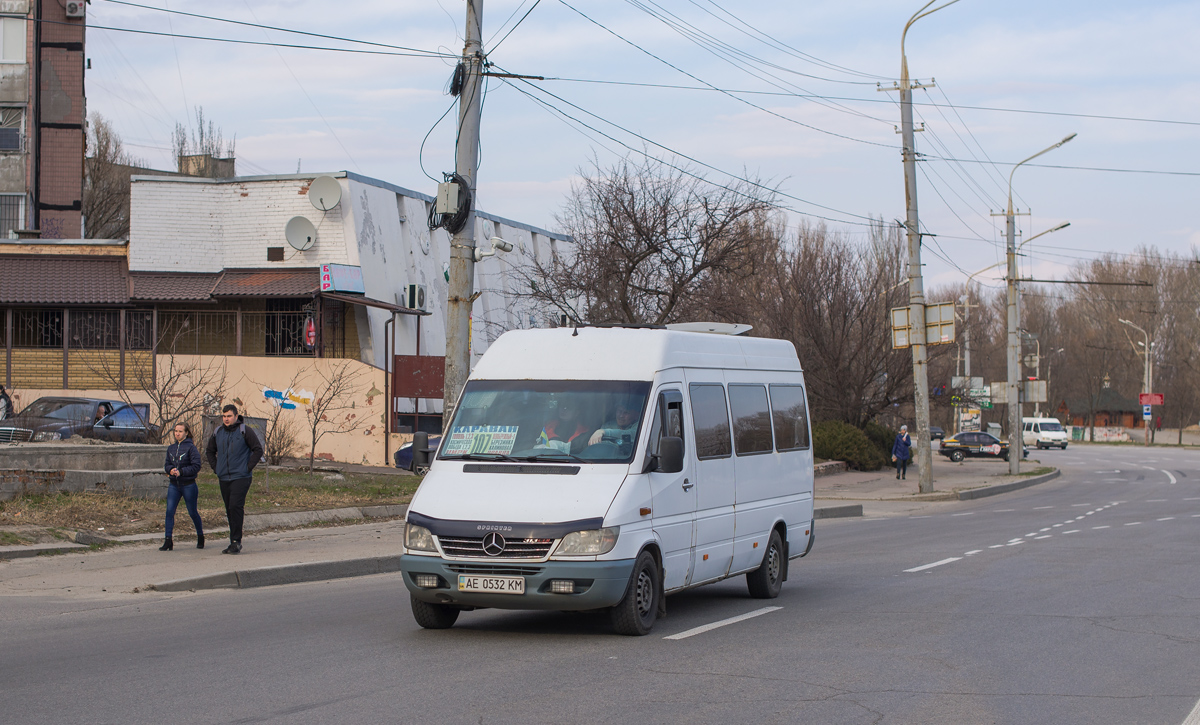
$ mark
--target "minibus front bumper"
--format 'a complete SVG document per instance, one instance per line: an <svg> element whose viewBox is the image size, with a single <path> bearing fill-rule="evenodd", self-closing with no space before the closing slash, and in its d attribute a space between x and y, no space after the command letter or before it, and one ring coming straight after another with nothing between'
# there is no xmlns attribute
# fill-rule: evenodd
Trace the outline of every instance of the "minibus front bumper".
<svg viewBox="0 0 1200 725"><path fill-rule="evenodd" d="M598 609L615 605L624 597L636 560L514 562L446 560L441 558L406 554L401 556L401 571L404 583L414 598L425 602L454 605L461 607L574 611ZM478 576L521 576L524 580L524 594L510 594L458 591L459 575ZM574 581L574 591L570 593L551 592L552 581ZM440 577L435 589L418 586L416 576L422 574Z"/></svg>

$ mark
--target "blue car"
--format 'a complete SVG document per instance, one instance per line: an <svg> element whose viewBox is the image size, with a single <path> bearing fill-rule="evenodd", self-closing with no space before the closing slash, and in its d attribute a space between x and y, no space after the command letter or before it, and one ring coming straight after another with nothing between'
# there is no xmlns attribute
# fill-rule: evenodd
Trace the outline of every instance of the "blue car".
<svg viewBox="0 0 1200 725"><path fill-rule="evenodd" d="M411 471L415 473L412 463L413 457L412 443L410 442L403 445L394 452L394 462L396 467L402 469ZM441 436L430 436L428 448L436 450L440 443Z"/></svg>

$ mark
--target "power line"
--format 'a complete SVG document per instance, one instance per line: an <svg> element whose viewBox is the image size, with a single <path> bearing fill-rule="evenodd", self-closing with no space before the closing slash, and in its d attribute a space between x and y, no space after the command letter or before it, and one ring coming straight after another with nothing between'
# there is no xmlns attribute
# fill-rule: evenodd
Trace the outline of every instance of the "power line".
<svg viewBox="0 0 1200 725"><path fill-rule="evenodd" d="M410 52L375 51L373 50L305 45L245 40L164 32L88 24L88 30L102 30L152 36L199 40L244 45L263 46L359 54L400 57L451 58L457 57L433 51ZM41 19L34 22L56 25L78 25L59 21Z"/></svg>
<svg viewBox="0 0 1200 725"><path fill-rule="evenodd" d="M1190 121L1078 113L966 105L958 104L951 106L930 102L924 103L913 101L912 106L937 107L950 107L963 110L976 110L994 112L1043 115L1118 121L1167 124L1193 126L1200 126L1200 121ZM767 91L743 89L726 89L709 86L696 86L628 81L558 77L544 77L543 80L550 81L669 89L758 95L806 97L807 95L780 91ZM820 94L807 94L821 99L866 103L895 103L886 99L832 96Z"/></svg>
<svg viewBox="0 0 1200 725"><path fill-rule="evenodd" d="M488 52L493 51L500 46L515 29L521 25L521 24L539 4L541 0L536 0L529 9L517 22L495 45L488 48ZM519 5L516 12L514 10L514 14L521 9Z"/></svg>
<svg viewBox="0 0 1200 725"><path fill-rule="evenodd" d="M771 193L791 199L807 205L866 220L866 222L838 219L802 211L779 204L774 204L778 208L836 223L863 226L870 226L878 222L874 218L830 207L803 199L728 172L690 156L676 151L593 113L547 91L536 87L521 78L521 82L551 97L628 134L654 147L703 167ZM620 145L630 151L651 158L644 150L637 149L552 105L534 96L523 89L502 78L505 83L538 103L545 105L562 115ZM712 182L682 168L663 161L667 166L698 180L706 182L735 193L750 196L733 188Z"/></svg>
<svg viewBox="0 0 1200 725"><path fill-rule="evenodd" d="M569 4L564 0L559 0L559 2L593 24L629 45L669 67L735 100L781 119L824 134L864 144L897 150L899 147L852 137L819 128L782 115L746 100L714 86L643 48L610 29Z"/></svg>
<svg viewBox="0 0 1200 725"><path fill-rule="evenodd" d="M1030 167L1107 172L1181 176L1200 177L1200 172L1169 171L1159 170L1110 168L1042 164L1029 163L1024 165ZM933 156L925 154L918 154L924 160L931 160L964 163L993 163L1005 166L1016 166L1011 162L987 162L971 159L961 159L946 157Z"/></svg>
<svg viewBox="0 0 1200 725"><path fill-rule="evenodd" d="M307 36L380 47L398 50L412 51L424 54L435 54L441 56L445 54L420 49L317 33L255 23L193 13L139 4L122 0L105 0L110 3L213 21Z"/></svg>

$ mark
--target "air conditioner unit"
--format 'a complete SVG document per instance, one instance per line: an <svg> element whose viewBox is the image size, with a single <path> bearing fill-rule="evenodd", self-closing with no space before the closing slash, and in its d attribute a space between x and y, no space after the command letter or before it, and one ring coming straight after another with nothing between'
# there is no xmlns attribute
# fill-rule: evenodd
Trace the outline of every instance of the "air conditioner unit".
<svg viewBox="0 0 1200 725"><path fill-rule="evenodd" d="M407 287L406 300L406 306L412 309L426 311L427 307L426 302L426 289L424 285L416 284L409 284Z"/></svg>
<svg viewBox="0 0 1200 725"><path fill-rule="evenodd" d="M67 18L85 18L86 14L86 3L82 0L68 0L65 3L65 14Z"/></svg>

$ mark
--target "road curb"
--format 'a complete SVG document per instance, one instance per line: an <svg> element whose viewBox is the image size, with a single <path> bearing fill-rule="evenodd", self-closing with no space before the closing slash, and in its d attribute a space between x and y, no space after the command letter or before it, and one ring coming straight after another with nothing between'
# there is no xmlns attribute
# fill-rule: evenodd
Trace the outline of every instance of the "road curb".
<svg viewBox="0 0 1200 725"><path fill-rule="evenodd" d="M1061 471L1057 469L1050 473L1023 480L980 488L958 491L958 500L970 500L1002 494L1040 484L1055 479L1061 475Z"/></svg>
<svg viewBox="0 0 1200 725"><path fill-rule="evenodd" d="M251 588L337 579L395 572L400 570L400 554L356 559L312 562L233 571L150 584L146 589L163 592L174 592L226 588Z"/></svg>
<svg viewBox="0 0 1200 725"><path fill-rule="evenodd" d="M843 505L823 507L814 509L814 518L818 519L853 517L861 517L863 514L863 508L862 504L855 504L851 505Z"/></svg>
<svg viewBox="0 0 1200 725"><path fill-rule="evenodd" d="M0 547L0 560L35 557L44 554L56 554L89 549L87 545L76 543L64 543L62 544L40 544L4 546Z"/></svg>

